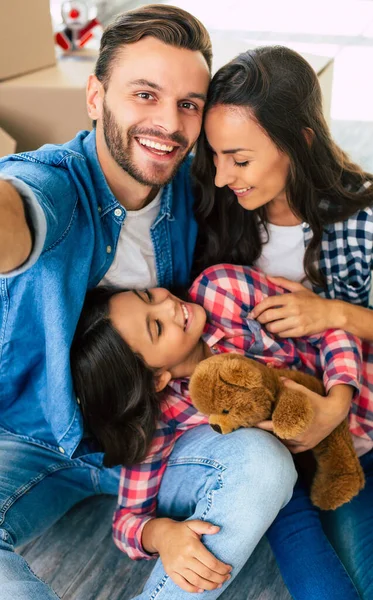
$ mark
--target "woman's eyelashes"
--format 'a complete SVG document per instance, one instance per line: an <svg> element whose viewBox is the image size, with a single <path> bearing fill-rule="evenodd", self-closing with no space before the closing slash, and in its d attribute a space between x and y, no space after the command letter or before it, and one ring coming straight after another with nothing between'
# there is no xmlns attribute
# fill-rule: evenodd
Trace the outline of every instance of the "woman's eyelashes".
<svg viewBox="0 0 373 600"><path fill-rule="evenodd" d="M163 330L162 323L157 319L154 320L156 327L156 332L158 339L161 335ZM152 302L153 298L153 296L149 289L144 289L144 293L147 297L149 302Z"/></svg>
<svg viewBox="0 0 373 600"><path fill-rule="evenodd" d="M234 165L240 167L244 167L248 165L249 163L249 161L245 161L241 162L234 161Z"/></svg>
<svg viewBox="0 0 373 600"><path fill-rule="evenodd" d="M162 326L161 322L157 319L156 318L155 322L157 329L157 336L160 337L162 333Z"/></svg>

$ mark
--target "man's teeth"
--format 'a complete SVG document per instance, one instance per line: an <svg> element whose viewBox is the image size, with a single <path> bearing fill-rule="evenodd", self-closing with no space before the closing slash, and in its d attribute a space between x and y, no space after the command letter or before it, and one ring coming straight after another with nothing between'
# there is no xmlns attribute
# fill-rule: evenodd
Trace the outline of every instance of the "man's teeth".
<svg viewBox="0 0 373 600"><path fill-rule="evenodd" d="M183 304L181 304L181 305L185 319L184 329L186 327L188 320L189 314L187 309L185 305Z"/></svg>
<svg viewBox="0 0 373 600"><path fill-rule="evenodd" d="M249 187L235 190L237 194L238 193L243 193L253 188L252 187L252 186Z"/></svg>
<svg viewBox="0 0 373 600"><path fill-rule="evenodd" d="M139 138L139 143L150 148L154 148L154 149L166 152L170 152L175 148L172 146L170 146L156 142L143 138Z"/></svg>

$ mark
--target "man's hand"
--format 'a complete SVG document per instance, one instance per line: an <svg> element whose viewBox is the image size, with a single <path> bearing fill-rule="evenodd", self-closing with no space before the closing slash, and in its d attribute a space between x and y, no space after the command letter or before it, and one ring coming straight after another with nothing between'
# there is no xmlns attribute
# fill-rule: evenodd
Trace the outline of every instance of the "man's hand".
<svg viewBox="0 0 373 600"><path fill-rule="evenodd" d="M314 419L310 426L306 431L296 438L291 440L281 440L284 445L294 454L300 453L313 448L324 439L347 417L351 403L353 392L353 388L348 385L337 385L332 388L326 398L293 381L285 378L283 382L286 387L300 391L309 397L314 411ZM273 432L273 425L272 421L263 421L256 426L267 431Z"/></svg>
<svg viewBox="0 0 373 600"><path fill-rule="evenodd" d="M158 551L164 567L165 571L178 586L185 591L191 593L201 592L205 590L211 590L221 587L223 583L230 578L231 567L217 559L207 550L201 540L202 535L217 534L220 528L204 521L196 520L178 522L168 519L154 519L145 525L143 535L143 547L151 552ZM150 547L145 544L144 533L149 523L154 529L151 535L152 541Z"/></svg>
<svg viewBox="0 0 373 600"><path fill-rule="evenodd" d="M333 300L325 299L319 296L301 284L281 277L268 277L269 280L291 292L266 298L254 307L251 313L252 317L265 326L268 331L283 337L301 337L320 333L331 328L339 328L336 318L336 312L333 307Z"/></svg>

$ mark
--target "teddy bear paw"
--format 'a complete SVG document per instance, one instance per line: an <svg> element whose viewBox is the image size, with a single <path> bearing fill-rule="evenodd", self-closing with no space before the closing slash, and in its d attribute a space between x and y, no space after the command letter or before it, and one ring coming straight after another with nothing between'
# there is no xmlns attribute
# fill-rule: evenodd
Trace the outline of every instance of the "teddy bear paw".
<svg viewBox="0 0 373 600"><path fill-rule="evenodd" d="M319 475L316 473L311 489L311 499L314 505L318 507L322 510L334 510L348 502L359 493L365 484L365 479L362 472L357 471L355 472L339 474L333 478L333 475L324 473Z"/></svg>

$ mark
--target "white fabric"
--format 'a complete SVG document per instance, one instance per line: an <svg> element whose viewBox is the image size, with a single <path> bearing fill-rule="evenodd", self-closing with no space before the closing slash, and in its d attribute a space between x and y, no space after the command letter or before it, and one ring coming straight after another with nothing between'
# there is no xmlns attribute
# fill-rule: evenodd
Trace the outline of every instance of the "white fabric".
<svg viewBox="0 0 373 600"><path fill-rule="evenodd" d="M161 200L162 188L155 198L145 207L136 211L126 211L126 216L123 223L113 263L99 285L113 285L117 287L144 289L157 286L157 278L154 249L150 233L150 229L158 215Z"/></svg>
<svg viewBox="0 0 373 600"><path fill-rule="evenodd" d="M266 243L267 237L266 231L262 227L261 236L263 243L262 250L262 254L256 262L256 266L269 276L279 276L284 277L293 281L301 282L305 276L303 265L304 256L305 252L303 228L302 224L293 226L280 226L268 223L268 229L269 239Z"/></svg>

